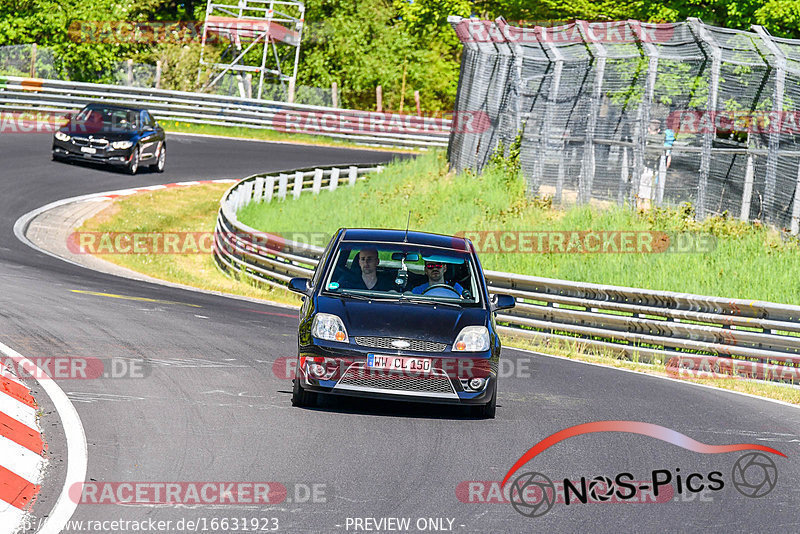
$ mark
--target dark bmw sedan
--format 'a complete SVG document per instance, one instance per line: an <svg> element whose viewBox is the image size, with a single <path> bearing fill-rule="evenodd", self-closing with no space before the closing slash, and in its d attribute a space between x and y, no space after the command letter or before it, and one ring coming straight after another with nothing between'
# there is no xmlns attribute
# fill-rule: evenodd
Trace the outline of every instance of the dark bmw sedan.
<svg viewBox="0 0 800 534"><path fill-rule="evenodd" d="M333 394L364 397L466 405L479 417L494 418L497 393L497 375L501 346L494 319L495 310L514 307L514 298L507 295L490 296L474 246L468 239L426 233L368 229L340 229L329 243L311 279L293 278L289 288L304 295L298 335L298 359L292 401L296 407L315 403L319 394Z"/></svg>
<svg viewBox="0 0 800 534"><path fill-rule="evenodd" d="M75 115L66 115L69 122L54 134L52 153L53 160L73 160L88 161L122 167L134 175L144 164L158 172L163 172L166 161L166 151L165 132L148 111L144 109L97 103L88 105Z"/></svg>

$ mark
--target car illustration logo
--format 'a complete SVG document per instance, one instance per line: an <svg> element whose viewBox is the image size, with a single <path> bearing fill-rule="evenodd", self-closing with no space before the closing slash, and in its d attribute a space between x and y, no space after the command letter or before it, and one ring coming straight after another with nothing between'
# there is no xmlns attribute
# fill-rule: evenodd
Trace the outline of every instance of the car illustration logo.
<svg viewBox="0 0 800 534"><path fill-rule="evenodd" d="M402 349L407 348L411 345L408 341L400 340L396 340L391 342L391 345L396 348Z"/></svg>

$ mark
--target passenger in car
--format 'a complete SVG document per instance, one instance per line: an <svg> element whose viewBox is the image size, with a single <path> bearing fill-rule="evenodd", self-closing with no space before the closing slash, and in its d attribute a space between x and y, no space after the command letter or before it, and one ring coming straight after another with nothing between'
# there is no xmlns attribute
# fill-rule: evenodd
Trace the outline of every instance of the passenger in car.
<svg viewBox="0 0 800 534"><path fill-rule="evenodd" d="M381 272L378 269L379 261L377 249L362 249L353 259L354 268L343 276L339 282L342 288L349 289L361 289L381 291L388 291L393 289L394 278L387 273Z"/></svg>

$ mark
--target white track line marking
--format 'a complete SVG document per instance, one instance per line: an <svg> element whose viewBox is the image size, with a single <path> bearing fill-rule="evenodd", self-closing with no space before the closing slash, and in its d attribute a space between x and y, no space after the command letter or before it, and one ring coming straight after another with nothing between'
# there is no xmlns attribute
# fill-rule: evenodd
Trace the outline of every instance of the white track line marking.
<svg viewBox="0 0 800 534"><path fill-rule="evenodd" d="M72 516L77 507L77 503L73 502L69 496L69 489L75 484L83 485L86 478L88 461L86 437L79 415L67 396L54 380L50 379L48 375L39 369L36 376L44 377L37 381L53 403L61 420L67 443L67 468L63 488L56 502L38 533L39 534L58 534L65 526ZM27 362L32 368L36 367L34 363L4 344L0 342L0 351L12 359Z"/></svg>
<svg viewBox="0 0 800 534"><path fill-rule="evenodd" d="M39 432L36 422L36 413L34 409L4 392L0 392L0 411L12 418L24 424L37 432Z"/></svg>
<svg viewBox="0 0 800 534"><path fill-rule="evenodd" d="M41 472L44 462L44 458L28 449L12 441L5 437L0 436L0 458L2 458L2 466L24 479L35 484L40 484L42 479Z"/></svg>

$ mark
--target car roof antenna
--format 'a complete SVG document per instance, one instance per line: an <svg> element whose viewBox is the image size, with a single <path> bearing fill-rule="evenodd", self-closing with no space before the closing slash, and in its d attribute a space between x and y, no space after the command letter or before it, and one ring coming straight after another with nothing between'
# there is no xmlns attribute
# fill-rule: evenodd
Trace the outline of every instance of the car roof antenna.
<svg viewBox="0 0 800 534"><path fill-rule="evenodd" d="M407 242L407 236L409 228L410 222L411 209L408 213L407 225L405 234L404 238L404 242Z"/></svg>

